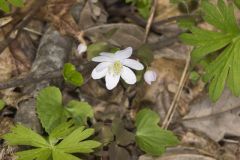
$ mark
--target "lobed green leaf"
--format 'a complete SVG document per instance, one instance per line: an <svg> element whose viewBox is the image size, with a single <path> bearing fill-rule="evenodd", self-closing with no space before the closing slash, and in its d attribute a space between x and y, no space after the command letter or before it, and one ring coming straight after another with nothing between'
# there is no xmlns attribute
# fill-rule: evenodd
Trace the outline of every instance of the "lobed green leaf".
<svg viewBox="0 0 240 160"><path fill-rule="evenodd" d="M36 148L38 149L34 149L25 151L17 152L16 155L18 156L18 160L49 160L49 158L51 155L51 150L47 148Z"/></svg>
<svg viewBox="0 0 240 160"><path fill-rule="evenodd" d="M8 2L7 4L6 0L0 0L0 9L7 13L11 12L10 11L10 8Z"/></svg>
<svg viewBox="0 0 240 160"><path fill-rule="evenodd" d="M147 153L156 156L158 156L165 152L166 147L174 146L178 144L179 142L176 136L170 131L165 130L160 128L158 125L160 119L157 113L154 112L149 109L144 109L139 112L138 113L136 117L136 122L135 124L137 128L136 137L136 142L141 149Z"/></svg>
<svg viewBox="0 0 240 160"><path fill-rule="evenodd" d="M41 136L35 132L28 128L18 124L18 125L12 127L11 132L11 133L6 134L2 137L8 142L9 145L19 145L19 144L23 145L27 145L37 147L49 147L49 145L47 141Z"/></svg>
<svg viewBox="0 0 240 160"><path fill-rule="evenodd" d="M42 125L49 134L50 134L53 129L66 119L63 115L64 113L64 109L62 105L62 97L61 93L59 89L55 87L46 87L39 92L37 98L37 110L38 116L40 120Z"/></svg>
<svg viewBox="0 0 240 160"><path fill-rule="evenodd" d="M75 124L80 125L87 125L87 120L88 118L92 118L94 115L92 107L86 102L81 102L73 100L71 101L67 104L66 110L69 112L70 112L72 118L74 119L75 123Z"/></svg>
<svg viewBox="0 0 240 160"><path fill-rule="evenodd" d="M210 98L214 101L218 100L225 87L226 81L228 87L235 96L240 96L240 71L239 73L240 66L239 57L240 34L240 30L235 18L233 5L228 5L222 0L218 0L217 6L213 4L208 1L204 0L201 7L204 14L204 20L216 27L220 31L210 31L194 27L191 30L192 34L188 33L181 35L182 41L195 47L192 53L192 60L193 64L195 64L213 52L220 51L220 53L215 60L211 60L213 61L206 67L206 73L204 76L204 80L210 82L209 88L209 92Z"/></svg>
<svg viewBox="0 0 240 160"><path fill-rule="evenodd" d="M82 74L76 70L75 66L70 63L66 63L64 66L63 72L63 76L66 82L76 86L81 86L83 84L84 80Z"/></svg>
<svg viewBox="0 0 240 160"><path fill-rule="evenodd" d="M24 5L24 4L23 0L6 0L14 6L19 7L23 7Z"/></svg>
<svg viewBox="0 0 240 160"><path fill-rule="evenodd" d="M0 99L0 111L4 108L5 104L5 102L4 101Z"/></svg>
<svg viewBox="0 0 240 160"><path fill-rule="evenodd" d="M74 131L60 142L56 147L58 149L64 152L69 153L74 153L78 152L83 153L89 153L93 151L93 148L96 148L100 146L101 145L100 143L96 141L92 141L90 140L82 142L84 140L90 137L94 133L94 129L85 129L85 131L83 126L81 127L80 127Z"/></svg>
<svg viewBox="0 0 240 160"><path fill-rule="evenodd" d="M235 34L239 32L239 28L236 21L234 14L234 9L232 5L227 6L223 0L218 0L218 2L217 6L213 4L206 0L204 0L202 3L202 7L201 7L205 15L204 16L204 20L216 27L224 32L229 33L235 33Z"/></svg>

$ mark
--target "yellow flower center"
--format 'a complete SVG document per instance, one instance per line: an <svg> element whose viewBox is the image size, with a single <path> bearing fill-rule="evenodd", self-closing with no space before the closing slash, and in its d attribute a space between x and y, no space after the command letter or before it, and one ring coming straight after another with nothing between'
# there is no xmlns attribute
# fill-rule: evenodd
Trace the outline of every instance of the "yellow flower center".
<svg viewBox="0 0 240 160"><path fill-rule="evenodd" d="M121 73L123 66L120 61L115 61L113 65L111 66L110 71L113 75L119 75Z"/></svg>

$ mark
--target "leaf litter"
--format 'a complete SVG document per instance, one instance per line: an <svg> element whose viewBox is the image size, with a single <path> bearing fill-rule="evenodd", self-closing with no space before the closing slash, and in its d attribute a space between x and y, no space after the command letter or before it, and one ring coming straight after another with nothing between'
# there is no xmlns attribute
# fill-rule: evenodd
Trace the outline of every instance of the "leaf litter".
<svg viewBox="0 0 240 160"><path fill-rule="evenodd" d="M85 79L86 83L81 87L76 89L68 84L63 84L61 78L51 79L46 79L34 85L18 85L8 90L1 90L0 98L4 100L6 104L5 108L0 111L0 136L8 131L13 121L21 122L42 134L43 130L36 119L35 112L35 101L36 93L42 88L52 83L63 89L63 104L74 98L86 101L93 106L94 118L93 125L96 131L97 139L104 143L105 148L96 152L96 154L84 158L93 159L98 156L112 160L132 159L147 160L207 160L222 159L235 160L239 159L239 138L240 134L239 125L239 99L235 97L226 89L217 103L212 103L206 92L205 83L199 80L194 84L188 79L179 100L177 111L169 128L181 139L179 147L170 147L163 156L157 158L146 155L138 149L134 143L134 121L138 110L144 107L149 107L158 113L160 117L160 125L163 120L177 90L186 59L186 46L177 40L163 48L151 47L180 31L175 23L159 26L162 35L151 32L148 38L153 56L153 60L149 67L154 68L158 76L156 81L150 86L140 81L141 86L128 86L123 83L111 92L106 91L103 80L95 81L89 78ZM94 66L88 62L89 52L78 59L74 56L73 51L79 43L75 35L79 35L80 31L85 31L84 37L87 43L106 43L98 48L98 52L111 51L112 47L121 48L132 46L135 50L143 45L144 29L129 17L116 17L109 15L104 6L108 2L100 1L96 3L77 1L61 1L51 0L37 15L40 19L31 21L27 27L42 34L38 34L26 30L22 32L16 42L0 54L0 82L6 81L33 73L38 76L62 68L64 63L74 59L74 64L78 70L86 70L84 77L90 77L91 70ZM169 3L169 1L159 1L156 14L155 22L182 14L177 6ZM5 159L14 159L12 152L0 141L0 158ZM10 30L10 26L6 25L4 30ZM48 29L46 22L54 28ZM204 29L209 29L207 25L201 25ZM9 95L13 95L12 100L8 100ZM21 118L27 115L32 115L25 119ZM48 16L56 13L56 16ZM134 57L138 57L134 51ZM21 99L23 95L28 97ZM27 9L23 7L22 12ZM69 15L70 11L74 16ZM61 52L62 57L58 57ZM14 57L12 52L16 53Z"/></svg>

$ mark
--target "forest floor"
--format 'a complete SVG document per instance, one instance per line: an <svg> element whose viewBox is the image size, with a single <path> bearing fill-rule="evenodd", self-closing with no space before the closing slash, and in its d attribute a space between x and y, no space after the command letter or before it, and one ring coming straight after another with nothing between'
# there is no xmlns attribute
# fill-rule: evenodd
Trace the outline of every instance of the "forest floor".
<svg viewBox="0 0 240 160"><path fill-rule="evenodd" d="M177 20L193 18L199 18L195 13L199 6L189 6L191 14L184 13L184 9L165 0L158 0L155 7L156 11L153 15L153 22L141 17L133 6L116 0L85 1L81 0L29 0L23 8L14 10L11 14L0 14L0 97L6 104L5 108L0 111L0 136L8 133L12 124L21 123L40 133L44 133L37 117L35 101L38 91L47 86L56 86L61 89L64 103L72 99L84 100L92 106L94 111L94 118L93 122L99 139L110 142L102 150L91 155L86 159L120 160L240 160L240 99L233 96L229 90L225 89L220 99L215 104L209 99L207 85L198 76L204 73L203 67L199 66L192 68L190 62L191 47L184 44L177 37L186 30L179 27ZM149 67L157 73L156 81L149 85L142 80L135 85L127 85L120 83L117 87L110 91L106 89L104 80L95 80L91 79L91 73L96 64L90 60L96 55L96 51L103 49L110 45L123 49L130 46L139 55L150 61ZM133 142L134 122L136 114L139 110L146 107L160 114L160 124L172 131L180 139L180 144L175 147L170 147L161 157L151 157L140 150ZM75 87L64 82L61 72L63 65L68 62L74 64L84 77L84 84L80 87ZM14 153L18 148L9 146L0 138L0 160L15 160ZM122 127L119 131L120 139L114 139L110 128L116 124ZM89 46L87 52L79 54L77 50L79 43L85 43ZM208 29L212 27L204 22L199 22L199 26ZM149 33L146 33L147 25L150 25ZM174 109L170 114L169 108ZM174 117L169 118L169 114Z"/></svg>

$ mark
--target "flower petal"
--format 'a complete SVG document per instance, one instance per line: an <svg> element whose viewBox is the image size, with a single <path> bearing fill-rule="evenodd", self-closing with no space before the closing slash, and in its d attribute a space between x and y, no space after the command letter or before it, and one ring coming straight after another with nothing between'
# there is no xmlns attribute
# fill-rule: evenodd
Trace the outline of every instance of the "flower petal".
<svg viewBox="0 0 240 160"><path fill-rule="evenodd" d="M100 71L97 71L96 68L92 71L91 77L92 76L93 79L100 79L104 77L107 73L108 69L106 68Z"/></svg>
<svg viewBox="0 0 240 160"><path fill-rule="evenodd" d="M122 59L122 64L130 68L137 70L143 70L144 68L144 67L141 63L136 60L132 59L124 59L123 61Z"/></svg>
<svg viewBox="0 0 240 160"><path fill-rule="evenodd" d="M127 67L123 66L123 69L121 75L122 79L128 84L135 84L137 80L136 77L136 76L132 70Z"/></svg>
<svg viewBox="0 0 240 160"><path fill-rule="evenodd" d="M132 55L132 51L133 51L132 47L129 47L123 50L118 51L115 53L115 57L120 60L128 58Z"/></svg>
<svg viewBox="0 0 240 160"><path fill-rule="evenodd" d="M108 72L107 73L105 77L106 85L106 86L108 90L111 90L116 87L120 79L120 75L114 75Z"/></svg>
<svg viewBox="0 0 240 160"><path fill-rule="evenodd" d="M79 55L80 55L85 52L87 51L87 45L85 44L79 44L77 50Z"/></svg>
<svg viewBox="0 0 240 160"><path fill-rule="evenodd" d="M99 56L92 58L92 61L97 62L112 62L115 60L113 58L105 56Z"/></svg>
<svg viewBox="0 0 240 160"><path fill-rule="evenodd" d="M101 52L100 55L103 56L109 57L113 57L116 56L112 53L106 52Z"/></svg>
<svg viewBox="0 0 240 160"><path fill-rule="evenodd" d="M151 85L152 82L156 81L157 77L157 75L155 71L149 70L145 72L144 75L144 80L145 80L147 84Z"/></svg>
<svg viewBox="0 0 240 160"><path fill-rule="evenodd" d="M109 62L103 62L99 64L95 67L95 68L97 72L99 72L106 68L113 63Z"/></svg>

